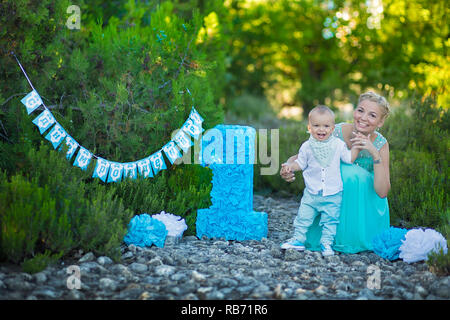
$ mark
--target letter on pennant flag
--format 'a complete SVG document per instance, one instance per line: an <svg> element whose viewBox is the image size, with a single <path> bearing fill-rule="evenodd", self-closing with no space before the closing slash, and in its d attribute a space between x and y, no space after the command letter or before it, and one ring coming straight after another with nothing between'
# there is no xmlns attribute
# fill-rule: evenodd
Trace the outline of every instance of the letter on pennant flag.
<svg viewBox="0 0 450 320"><path fill-rule="evenodd" d="M64 139L67 135L66 131L63 129L59 123L56 123L56 124L45 137L45 138L51 142L55 150L56 149L57 149L60 144Z"/></svg>
<svg viewBox="0 0 450 320"><path fill-rule="evenodd" d="M201 127L204 120L196 110L193 106L189 117L189 118L193 120L196 125Z"/></svg>
<svg viewBox="0 0 450 320"><path fill-rule="evenodd" d="M195 139L197 140L199 136L199 135L203 130L201 126L196 125L192 119L190 118L186 120L181 129L185 132L187 133Z"/></svg>
<svg viewBox="0 0 450 320"><path fill-rule="evenodd" d="M180 152L175 145L175 142L173 141L168 142L163 148L163 150L171 163L172 164L179 158L182 156Z"/></svg>
<svg viewBox="0 0 450 320"><path fill-rule="evenodd" d="M33 123L37 126L38 126L40 133L42 134L52 125L56 122L56 121L52 114L47 110L45 110L37 117L33 120Z"/></svg>
<svg viewBox="0 0 450 320"><path fill-rule="evenodd" d="M184 153L186 153L193 143L192 142L190 136L187 136L182 130L178 130L177 134L174 136L173 141L175 141L179 147L183 150Z"/></svg>
<svg viewBox="0 0 450 320"><path fill-rule="evenodd" d="M123 163L124 171L123 175L125 179L126 178L128 177L132 179L136 179L137 177L137 167L136 162L131 162L127 163Z"/></svg>
<svg viewBox="0 0 450 320"><path fill-rule="evenodd" d="M139 174L140 175L144 177L144 178L153 177L153 174L149 158L145 158L136 162Z"/></svg>
<svg viewBox="0 0 450 320"><path fill-rule="evenodd" d="M67 154L66 152L66 157L69 161L71 159L77 149L79 145L71 136L67 135L65 139L65 143L68 147ZM62 148L62 143L60 149L61 150Z"/></svg>
<svg viewBox="0 0 450 320"><path fill-rule="evenodd" d="M112 182L116 182L121 181L123 170L123 165L122 163L112 162L111 161L110 168L108 179L108 183Z"/></svg>
<svg viewBox="0 0 450 320"><path fill-rule="evenodd" d="M110 167L110 162L104 159L100 158L97 159L97 164L94 170L93 176L94 178L97 177L103 181L105 183L108 175L108 171Z"/></svg>
<svg viewBox="0 0 450 320"><path fill-rule="evenodd" d="M154 154L149 157L155 176L158 172L167 168L164 159L163 161L163 156L161 151L158 151L158 152Z"/></svg>
<svg viewBox="0 0 450 320"><path fill-rule="evenodd" d="M34 90L27 95L20 101L25 105L28 114L32 113L35 110L42 104L42 100L38 93Z"/></svg>
<svg viewBox="0 0 450 320"><path fill-rule="evenodd" d="M92 158L92 153L91 153L86 149L84 147L80 146L80 149L77 155L73 164L75 166L79 167L83 170L87 170L87 168Z"/></svg>

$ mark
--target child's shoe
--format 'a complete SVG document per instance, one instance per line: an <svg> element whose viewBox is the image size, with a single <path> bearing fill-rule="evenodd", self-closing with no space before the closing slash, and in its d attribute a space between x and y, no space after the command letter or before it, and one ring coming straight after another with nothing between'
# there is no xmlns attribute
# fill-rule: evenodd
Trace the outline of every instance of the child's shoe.
<svg viewBox="0 0 450 320"><path fill-rule="evenodd" d="M325 257L326 256L330 256L334 255L334 251L332 250L331 246L327 244L328 245L321 245L321 249L322 249L321 251L323 256Z"/></svg>
<svg viewBox="0 0 450 320"><path fill-rule="evenodd" d="M305 247L303 243L297 240L293 239L290 240L286 242L281 245L281 249L293 249L299 251L304 251L305 249Z"/></svg>

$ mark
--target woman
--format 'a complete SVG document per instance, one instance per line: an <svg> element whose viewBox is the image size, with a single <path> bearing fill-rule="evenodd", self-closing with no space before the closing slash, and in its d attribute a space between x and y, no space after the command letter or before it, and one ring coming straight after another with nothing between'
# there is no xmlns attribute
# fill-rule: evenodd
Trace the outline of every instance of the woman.
<svg viewBox="0 0 450 320"><path fill-rule="evenodd" d="M343 123L337 124L333 134L345 142L349 149L353 147L359 150L358 156L352 165L341 163L341 174L344 188L339 223L335 239L334 250L349 253L355 253L372 249L372 238L390 226L388 201L386 197L390 189L389 166L389 145L384 137L377 131L383 124L389 112L389 105L385 98L373 92L366 92L361 95L357 106L353 113L353 124ZM318 217L307 234L306 248L313 250L320 250L320 243L321 231ZM287 164L283 164L280 174L286 181L291 182L295 179L294 174L284 169ZM298 156L296 155L289 158L287 163L294 161Z"/></svg>

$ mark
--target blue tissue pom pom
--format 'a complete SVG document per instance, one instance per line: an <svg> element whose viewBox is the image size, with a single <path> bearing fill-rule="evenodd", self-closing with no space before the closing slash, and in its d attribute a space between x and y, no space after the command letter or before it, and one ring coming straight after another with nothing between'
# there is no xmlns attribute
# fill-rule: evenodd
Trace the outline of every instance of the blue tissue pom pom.
<svg viewBox="0 0 450 320"><path fill-rule="evenodd" d="M385 259L392 261L398 259L400 253L399 249L402 244L402 240L405 240L405 236L408 231L407 229L392 227L388 229L375 236L372 242L373 246L373 250L376 254Z"/></svg>
<svg viewBox="0 0 450 320"><path fill-rule="evenodd" d="M153 218L149 214L144 213L144 214L134 216L131 220L128 226L128 233L124 238L124 242L128 245L133 244L141 247L150 246L153 244L159 247L164 247L165 240L168 232L163 222Z"/></svg>

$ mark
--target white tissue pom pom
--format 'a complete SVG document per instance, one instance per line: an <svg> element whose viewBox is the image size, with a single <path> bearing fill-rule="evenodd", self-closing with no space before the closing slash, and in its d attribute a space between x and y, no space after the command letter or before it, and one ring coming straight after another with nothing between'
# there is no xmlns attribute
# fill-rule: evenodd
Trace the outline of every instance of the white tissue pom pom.
<svg viewBox="0 0 450 320"><path fill-rule="evenodd" d="M173 214L162 211L160 214L152 215L152 218L156 219L164 223L165 226L168 231L168 236L179 237L181 237L185 230L188 228L186 224L184 219L179 216L173 215Z"/></svg>
<svg viewBox="0 0 450 320"><path fill-rule="evenodd" d="M412 229L405 234L405 239L399 249L400 252L399 257L403 259L405 262L410 263L428 259L428 254L433 251L438 252L442 248L446 254L447 252L447 243L445 238L438 232L432 229L428 229L424 230L420 229Z"/></svg>

